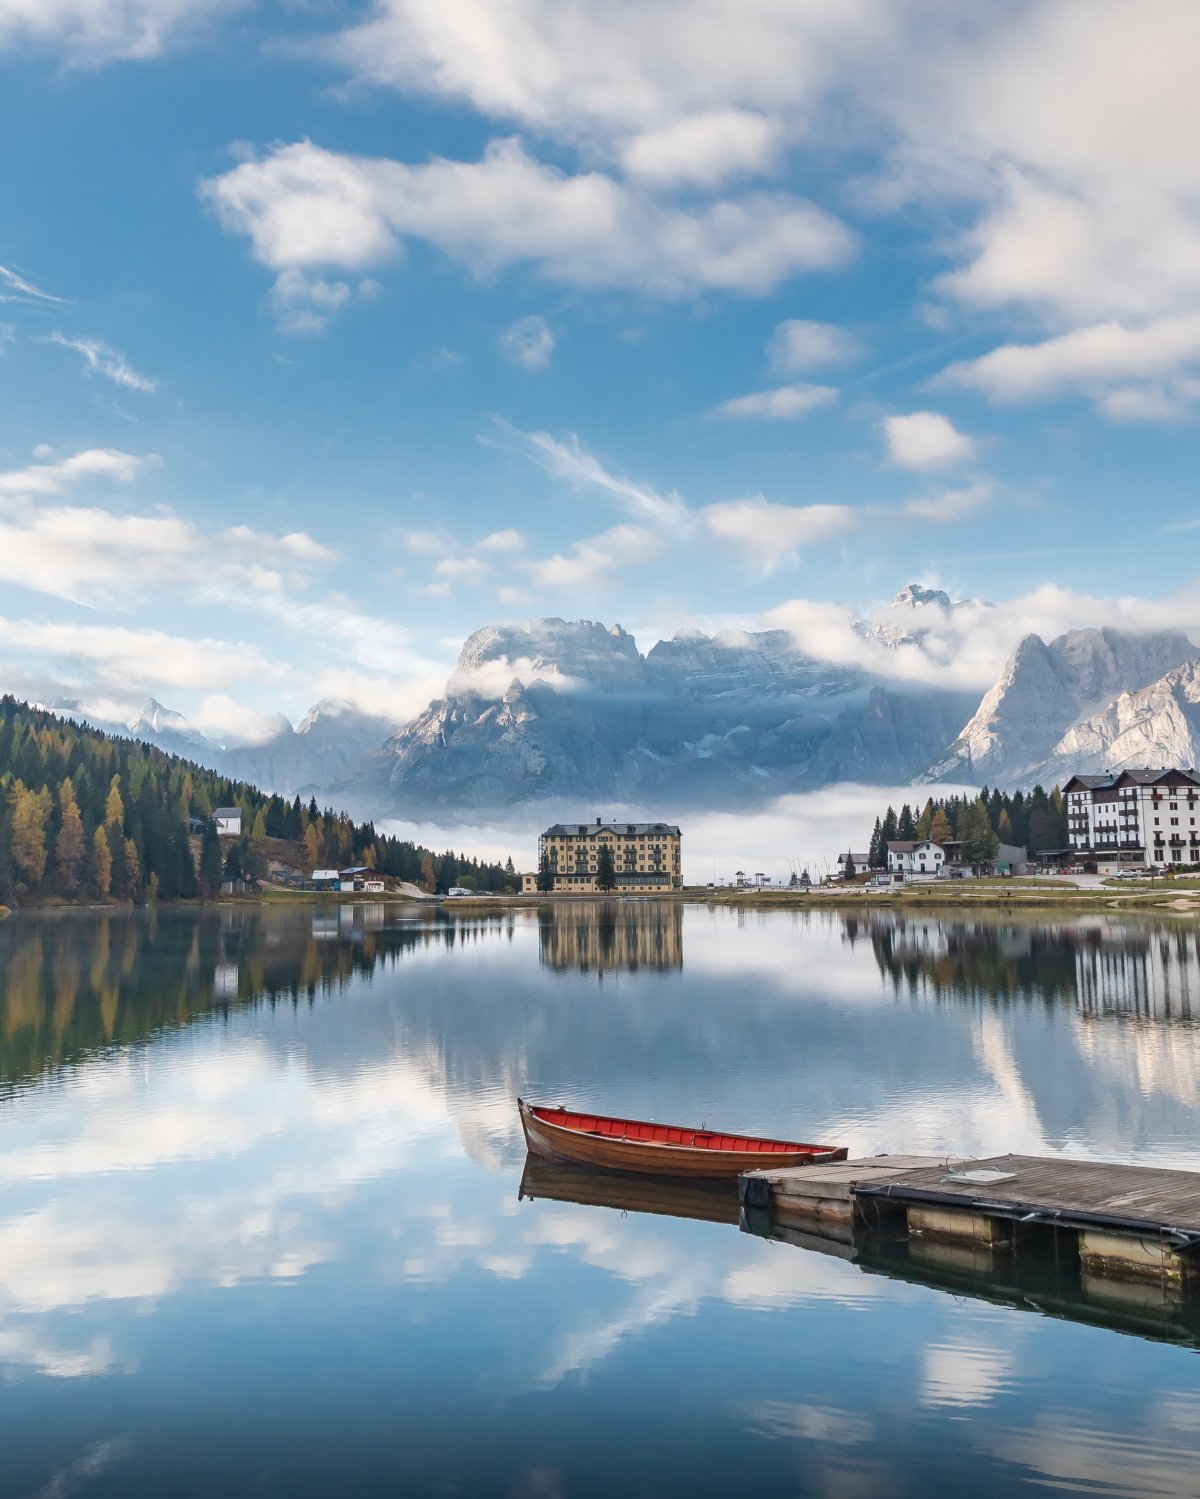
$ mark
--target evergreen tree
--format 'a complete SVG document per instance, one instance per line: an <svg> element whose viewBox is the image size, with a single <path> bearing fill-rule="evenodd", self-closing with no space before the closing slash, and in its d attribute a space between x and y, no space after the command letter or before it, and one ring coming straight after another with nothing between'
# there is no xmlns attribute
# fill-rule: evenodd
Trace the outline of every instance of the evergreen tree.
<svg viewBox="0 0 1200 1499"><path fill-rule="evenodd" d="M598 852L596 882L599 890L609 892L616 888L616 875L613 858L612 849L606 844L602 844Z"/></svg>
<svg viewBox="0 0 1200 1499"><path fill-rule="evenodd" d="M206 894L213 895L219 892L221 882L222 858L219 837L212 819L208 818L205 822L201 838L200 863L200 880Z"/></svg>
<svg viewBox="0 0 1200 1499"><path fill-rule="evenodd" d="M917 823L917 839L926 840L931 837L931 829L934 810L932 798L928 798Z"/></svg>
<svg viewBox="0 0 1200 1499"><path fill-rule="evenodd" d="M990 824L987 803L981 798L965 810L961 818L960 834L963 842L963 861L973 866L983 865L994 859L999 841Z"/></svg>
<svg viewBox="0 0 1200 1499"><path fill-rule="evenodd" d="M882 822L877 816L870 841L868 853L868 863L871 868L876 869L886 866L886 849L884 848Z"/></svg>
<svg viewBox="0 0 1200 1499"><path fill-rule="evenodd" d="M843 878L848 881L853 880L857 873L852 854L848 851L843 870Z"/></svg>
<svg viewBox="0 0 1200 1499"><path fill-rule="evenodd" d="M902 807L898 821L896 837L900 840L912 841L916 839L917 835L916 823L910 806L906 802Z"/></svg>
<svg viewBox="0 0 1200 1499"><path fill-rule="evenodd" d="M544 893L552 892L554 888L555 878L548 853L543 851L540 855L537 876L537 888L539 892Z"/></svg>

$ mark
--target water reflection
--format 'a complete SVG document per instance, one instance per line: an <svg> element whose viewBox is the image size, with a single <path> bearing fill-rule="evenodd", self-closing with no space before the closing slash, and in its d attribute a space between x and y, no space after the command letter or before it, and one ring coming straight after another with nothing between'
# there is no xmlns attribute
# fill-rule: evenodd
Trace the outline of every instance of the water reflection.
<svg viewBox="0 0 1200 1499"><path fill-rule="evenodd" d="M896 988L942 995L982 997L997 1003L1016 999L1067 1000L1092 1015L1127 1015L1190 1023L1200 1020L1200 935L1190 923L1167 927L1117 925L1100 917L1056 924L946 921L932 918L881 916L875 920L846 919L847 941L868 937L880 970Z"/></svg>
<svg viewBox="0 0 1200 1499"><path fill-rule="evenodd" d="M593 972L601 976L614 970L632 972L645 968L660 972L683 967L683 909L680 904L629 898L590 902L574 902L545 905L539 913L540 959L548 968Z"/></svg>
<svg viewBox="0 0 1200 1499"><path fill-rule="evenodd" d="M812 1254L735 1231L728 1205L676 1203L680 1216L638 1211L604 1191L530 1171L516 1200L524 1159L514 1095L840 1141L855 1149L1075 1149L1196 1166L1200 1033L1183 1010L1176 929L1109 924L1100 934L1009 922L917 934L801 912L775 917L638 902L606 934L549 929L540 910L451 914L401 906L256 908L16 919L0 934L0 1379L0 1447L11 1492L212 1493L614 1493L637 1471L639 1493L727 1493L751 1472L764 1490L808 1493L878 1482L903 1495L968 1476L981 1495L1063 1478L1117 1441L1128 1493L1175 1481L1188 1413L1179 1403L1196 1366L1184 1349L1131 1339L1105 1357L1099 1328L1016 1315L1010 1291L958 1300L937 1287L968 1289L960 1267L869 1262L854 1245ZM1151 996L1110 1012L1086 997L1078 975L1096 953ZM941 987L908 955L899 980L877 953L886 936L890 955L977 949ZM1072 955L1047 978L1040 956L1057 945Z"/></svg>

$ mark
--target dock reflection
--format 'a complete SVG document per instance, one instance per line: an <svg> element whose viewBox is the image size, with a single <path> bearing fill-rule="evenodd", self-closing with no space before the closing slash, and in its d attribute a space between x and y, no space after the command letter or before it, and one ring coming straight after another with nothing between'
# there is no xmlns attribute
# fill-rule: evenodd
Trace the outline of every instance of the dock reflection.
<svg viewBox="0 0 1200 1499"><path fill-rule="evenodd" d="M865 1232L842 1223L805 1221L804 1227L774 1218L766 1209L738 1208L736 1183L688 1183L556 1163L530 1154L526 1156L518 1193L520 1201L550 1200L637 1214L674 1217L738 1226L742 1232L811 1253L833 1257L855 1265L860 1272L996 1305L1184 1347L1200 1348L1200 1295L1184 1293L1163 1284L1091 1276L1080 1269L1077 1255L1057 1253L1053 1244L1023 1249L1021 1255L878 1231Z"/></svg>

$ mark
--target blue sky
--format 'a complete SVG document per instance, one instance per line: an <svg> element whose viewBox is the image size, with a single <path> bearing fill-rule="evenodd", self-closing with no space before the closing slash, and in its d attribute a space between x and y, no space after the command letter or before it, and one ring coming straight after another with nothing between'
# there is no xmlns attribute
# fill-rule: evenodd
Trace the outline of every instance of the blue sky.
<svg viewBox="0 0 1200 1499"><path fill-rule="evenodd" d="M1195 411L1200 392L1200 166L1192 149L1200 114L1189 72L1200 15L1184 4L1050 3L974 9L932 4L535 0L382 0L366 6L193 0L25 0L0 10L0 124L6 144L0 239L0 665L5 688L124 712L152 693L221 736L252 735L270 710L296 715L326 695L407 714L438 690L464 636L485 623L550 613L622 622L645 647L678 628L792 628L802 648L841 659L864 649L849 627L914 578L1002 606L947 618L927 669L982 691L1021 632L1100 622L1200 629L1195 590Z"/></svg>

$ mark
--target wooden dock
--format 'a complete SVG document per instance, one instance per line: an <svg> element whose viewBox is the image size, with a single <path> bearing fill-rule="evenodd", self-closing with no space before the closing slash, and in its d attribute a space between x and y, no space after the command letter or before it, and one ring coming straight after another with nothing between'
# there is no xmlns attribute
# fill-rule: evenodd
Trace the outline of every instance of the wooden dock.
<svg viewBox="0 0 1200 1499"><path fill-rule="evenodd" d="M786 1171L748 1173L740 1179L741 1201L748 1208L764 1208L787 1223L807 1219L820 1231L821 1222L843 1223L858 1231L880 1230L901 1220L908 1235L970 1244L992 1252L1016 1252L1020 1245L1050 1233L1068 1237L1083 1269L1092 1275L1160 1279L1179 1285L1200 1283L1200 1173L1068 1159L1007 1155L978 1160L885 1156Z"/></svg>

